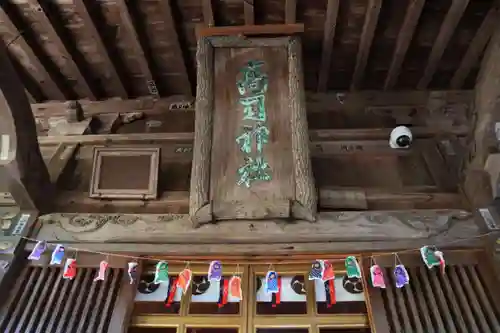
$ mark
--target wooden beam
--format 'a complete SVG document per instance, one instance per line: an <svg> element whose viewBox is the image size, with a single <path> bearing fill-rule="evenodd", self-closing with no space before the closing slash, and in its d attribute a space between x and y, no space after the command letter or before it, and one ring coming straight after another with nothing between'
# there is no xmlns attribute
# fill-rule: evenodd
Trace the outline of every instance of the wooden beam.
<svg viewBox="0 0 500 333"><path fill-rule="evenodd" d="M218 36L237 35L249 35L247 36L256 35L290 35L304 32L304 24L294 23L296 24L275 24L255 25L233 26L218 27L206 28L198 28L197 33L198 39L202 37Z"/></svg>
<svg viewBox="0 0 500 333"><path fill-rule="evenodd" d="M171 0L161 0L159 3L159 7L161 8L164 18L165 18L164 22L167 31L170 37L171 47L172 51L180 61L180 65L178 69L182 76L182 82L178 82L177 84L182 84L183 88L183 93L187 96L193 96L193 92L192 87L188 73L187 68L186 61L184 57L182 47L176 28L174 16L172 12L171 4Z"/></svg>
<svg viewBox="0 0 500 333"><path fill-rule="evenodd" d="M109 86L109 91L113 93L113 95L125 99L129 96L124 84L121 79L98 31L95 26L91 17L85 5L82 0L74 0L73 4L76 10L83 21L82 27L84 27L92 37L94 40L96 48L108 70L108 77L105 78L105 84Z"/></svg>
<svg viewBox="0 0 500 333"><path fill-rule="evenodd" d="M424 73L417 86L418 89L426 89L433 77L438 67L439 63L450 40L470 0L454 0L444 19L429 56L427 64Z"/></svg>
<svg viewBox="0 0 500 333"><path fill-rule="evenodd" d="M39 0L29 0L30 7L22 13L28 17L33 30L42 38L38 38L46 52L66 77L71 79L69 83L79 98L87 98L96 101L96 97L91 88L89 83L85 78L75 62L72 56L57 33L41 5Z"/></svg>
<svg viewBox="0 0 500 333"><path fill-rule="evenodd" d="M464 162L464 171L465 177L463 189L470 202L476 207L483 207L491 202L492 198L491 188L486 184L490 183L488 174L485 170L485 164L491 151L496 151L498 143L496 126L500 121L500 117L498 113L498 102L500 98L499 88L500 74L500 36L500 27L497 25L494 33L490 41L481 65L480 73L477 80L475 92L475 116L476 120L475 124L474 133L469 146L468 158Z"/></svg>
<svg viewBox="0 0 500 333"><path fill-rule="evenodd" d="M306 93L306 101L308 113L346 110L358 112L365 112L367 108L379 107L388 110L396 110L405 107L425 110L427 106L429 98L434 95L434 91L360 91L362 92L342 93ZM144 98L122 100L118 99L110 99L96 102L83 100L78 101L82 108L85 117L107 114L142 112L146 114L160 114L182 112L194 112L193 97L175 96L165 98L155 99L150 97ZM68 105L64 102L46 102L31 105L36 117L59 117L66 116ZM471 106L474 98L474 92L470 90L460 91L441 91L444 105L462 104Z"/></svg>
<svg viewBox="0 0 500 333"><path fill-rule="evenodd" d="M382 0L370 0L368 6L365 18L363 29L360 40L359 48L358 50L354 72L351 84L351 90L356 90L359 86L363 77L372 43L374 37L377 24L378 20L379 13L382 5Z"/></svg>
<svg viewBox="0 0 500 333"><path fill-rule="evenodd" d="M64 94L42 64L37 56L28 44L22 34L13 23L8 16L4 9L0 7L0 35L3 39L3 43L8 46L8 49L10 53L25 69L28 74L37 82L42 92L48 99L59 100L65 100L66 98Z"/></svg>
<svg viewBox="0 0 500 333"><path fill-rule="evenodd" d="M215 224L210 224L195 229L190 227L189 215L168 215L106 214L89 216L89 214L50 214L40 217L41 229L35 237L50 242L61 243L75 246L79 245L87 249L105 249L112 252L138 252L137 244L132 246L134 242L141 243L140 252L146 254L163 250L163 255L210 255L216 253L246 254L245 255L309 252L320 253L330 251L343 253L386 249L391 250L416 248L428 244L435 244L444 248L449 242L455 242L454 246L477 246L482 240L470 240L481 232L468 212L454 210L415 210L411 211L379 211L361 212L343 211L319 213L318 221L314 223L299 221L288 223L279 220L239 221L226 221ZM118 216L123 223L113 223ZM81 225L76 221L86 221ZM319 246L312 247L313 242Z"/></svg>
<svg viewBox="0 0 500 333"><path fill-rule="evenodd" d="M327 8L326 13L326 18L324 28L324 33L322 47L321 63L320 68L319 74L317 92L323 92L327 91L328 79L330 76L330 70L332 58L332 53L334 41L336 25L338 14L339 4L339 0L328 0Z"/></svg>
<svg viewBox="0 0 500 333"><path fill-rule="evenodd" d="M296 23L296 13L297 3L296 5L297 0L286 0L285 7L285 23L287 24L291 24Z"/></svg>
<svg viewBox="0 0 500 333"><path fill-rule="evenodd" d="M479 58L486 47L488 42L495 30L495 28L500 20L500 11L498 3L497 1L494 6L490 10L477 31L475 36L470 45L451 81L451 87L454 89L459 89L462 87L465 80L469 74L472 68Z"/></svg>
<svg viewBox="0 0 500 333"><path fill-rule="evenodd" d="M203 12L204 24L209 27L211 27L215 26L213 9L212 4L212 0L202 0L202 8Z"/></svg>
<svg viewBox="0 0 500 333"><path fill-rule="evenodd" d="M8 55L6 46L0 42L0 120L1 147L0 156L0 165L3 179L8 179L8 187L17 204L23 209L36 210L44 212L49 210L53 192L49 174L41 154L37 139L35 121L21 81L17 75Z"/></svg>
<svg viewBox="0 0 500 333"><path fill-rule="evenodd" d="M244 13L245 25L254 25L255 21L254 6L254 0L242 0L244 4Z"/></svg>
<svg viewBox="0 0 500 333"><path fill-rule="evenodd" d="M158 97L158 91L151 92L151 87L156 85L155 81L153 76L138 35L135 28L126 3L125 4L125 0L117 0L112 3L117 6L120 18L121 24L120 28L124 29L126 37L129 43L128 44L133 51L135 60L136 60L141 72L144 76L145 81L144 83L146 87L150 92L150 94Z"/></svg>
<svg viewBox="0 0 500 333"><path fill-rule="evenodd" d="M426 0L415 0L410 2L407 9L404 20L398 35L391 63L384 85L384 89L387 90L393 88L398 78L402 64L404 60L419 20L425 1Z"/></svg>

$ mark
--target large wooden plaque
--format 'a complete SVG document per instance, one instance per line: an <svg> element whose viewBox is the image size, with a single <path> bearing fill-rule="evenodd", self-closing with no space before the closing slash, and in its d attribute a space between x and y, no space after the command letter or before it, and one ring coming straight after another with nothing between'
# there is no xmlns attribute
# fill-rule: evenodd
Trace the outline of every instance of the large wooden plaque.
<svg viewBox="0 0 500 333"><path fill-rule="evenodd" d="M198 86L197 91L195 137L191 181L190 214L195 224L226 219L248 219L291 218L311 220L315 219L317 201L309 154L306 113L302 77L301 47L299 38L284 38L250 39L234 37L206 37L199 40L197 56L198 66Z"/></svg>

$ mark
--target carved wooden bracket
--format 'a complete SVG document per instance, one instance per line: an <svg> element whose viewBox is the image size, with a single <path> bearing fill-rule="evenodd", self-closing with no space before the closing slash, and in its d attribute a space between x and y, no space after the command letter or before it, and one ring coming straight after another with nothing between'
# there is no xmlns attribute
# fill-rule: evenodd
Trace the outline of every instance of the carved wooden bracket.
<svg viewBox="0 0 500 333"><path fill-rule="evenodd" d="M218 219L244 219L293 218L314 221L317 209L317 197L311 168L303 80L301 45L299 38L294 37L259 39L250 39L239 37L204 37L199 40L197 54L198 76L195 130L190 199L190 216L195 226Z"/></svg>

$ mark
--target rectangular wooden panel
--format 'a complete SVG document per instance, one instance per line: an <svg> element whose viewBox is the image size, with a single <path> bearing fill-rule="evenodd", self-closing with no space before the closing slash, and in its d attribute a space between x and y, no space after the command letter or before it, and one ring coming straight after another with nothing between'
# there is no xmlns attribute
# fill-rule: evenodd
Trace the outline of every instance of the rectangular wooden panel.
<svg viewBox="0 0 500 333"><path fill-rule="evenodd" d="M213 134L213 141L211 177L211 195L213 202L213 212L216 218L242 218L289 217L289 198L293 197L293 187L294 177L292 163L290 120L287 107L288 89L287 47L269 47L267 48L216 48L215 53L215 100ZM253 83L262 85L254 88L247 86ZM251 81L255 75L259 81Z"/></svg>

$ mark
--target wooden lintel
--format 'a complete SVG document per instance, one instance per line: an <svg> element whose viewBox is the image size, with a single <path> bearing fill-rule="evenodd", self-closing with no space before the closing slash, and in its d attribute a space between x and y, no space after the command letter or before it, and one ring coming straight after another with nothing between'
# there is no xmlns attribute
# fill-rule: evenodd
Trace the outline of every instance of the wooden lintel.
<svg viewBox="0 0 500 333"><path fill-rule="evenodd" d="M128 94L126 89L106 48L97 28L95 26L83 0L74 0L73 5L83 21L83 26L92 37L95 43L94 44L107 68L109 77L108 76L104 85L106 90L108 89L115 96L123 98L127 98Z"/></svg>
<svg viewBox="0 0 500 333"><path fill-rule="evenodd" d="M417 86L420 89L426 89L431 81L438 67L439 63L450 40L470 0L455 0L457 1L452 1L451 6L444 19L429 56L427 65L425 69L424 73Z"/></svg>
<svg viewBox="0 0 500 333"><path fill-rule="evenodd" d="M390 67L384 85L384 89L391 89L397 81L399 74L401 68L420 17L425 1L426 0L416 0L409 3L403 23L398 35Z"/></svg>
<svg viewBox="0 0 500 333"><path fill-rule="evenodd" d="M343 92L335 93L306 93L307 112L323 112L327 110L338 110L345 109L363 111L367 107L384 107L389 108L405 106L409 107L426 106L430 97L433 96L433 91L401 91L397 92L383 91L364 91L348 93ZM143 98L122 100L118 99L110 99L98 102L83 100L78 101L82 108L85 117L106 114L141 112L152 114L167 113L175 108L171 107L179 104L183 105L182 110L189 112L194 111L193 96L173 96L156 100L152 98ZM66 102L46 102L31 105L36 117L54 117L65 116L68 108ZM471 105L474 99L474 92L470 90L457 91L441 91L444 104L464 104Z"/></svg>
<svg viewBox="0 0 500 333"><path fill-rule="evenodd" d="M194 138L194 132L178 132L176 133L147 133L113 134L83 135L59 136L40 136L38 139L41 145L52 145L60 143L72 144L79 143L83 145L120 143L146 143L152 141L170 141L180 143L192 143ZM309 130L309 136L312 142L340 140L386 140L389 136L392 128L367 128L361 129L337 129ZM469 127L464 125L462 126L456 126L443 130L437 129L433 127L422 127L420 126L412 127L412 133L415 137L422 138L430 138L439 135L450 135L465 136L469 134Z"/></svg>
<svg viewBox="0 0 500 333"><path fill-rule="evenodd" d="M197 31L197 37L199 38L203 37L237 35L251 36L260 35L290 35L304 32L304 24L297 23L293 24L276 24L254 25L235 26L215 27L200 27Z"/></svg>
<svg viewBox="0 0 500 333"><path fill-rule="evenodd" d="M366 14L357 55L355 68L351 83L351 90L357 89L362 79L367 64L368 58L376 28L381 7L382 7L382 0L371 0L368 2L368 6Z"/></svg>
<svg viewBox="0 0 500 333"><path fill-rule="evenodd" d="M437 188L421 188L413 187L405 188L400 191L394 191L378 188L327 187L319 187L319 208L324 209L348 209L371 210L398 209L398 210L411 209L459 209L465 206L459 194L451 192L437 192ZM165 192L156 200L102 200L89 198L88 193L72 191L61 191L54 203L56 211L68 213L74 212L103 213L116 211L122 213L137 213L160 214L166 212L184 213L188 211L189 201L189 191L173 191Z"/></svg>
<svg viewBox="0 0 500 333"><path fill-rule="evenodd" d="M113 252L137 252L137 248L130 247L134 243L141 243L141 253L148 253L162 250L163 254L206 255L217 253L240 254L310 252L343 252L416 248L428 244L436 244L446 248L447 243L455 242L452 246L467 246L480 244L482 239L469 239L480 233L470 214L464 211L452 210L414 210L412 211L398 211L342 212L320 213L316 223L301 221L290 222L265 220L259 221L226 221L193 228L188 215L141 215L51 214L40 217L42 227L35 237L51 242L79 245L84 248L103 249ZM115 216L120 218L109 218Z"/></svg>
<svg viewBox="0 0 500 333"><path fill-rule="evenodd" d="M468 49L453 77L451 81L451 87L454 89L460 89L472 68L479 58L486 47L500 19L500 15L499 0L495 4L490 10L477 31Z"/></svg>
<svg viewBox="0 0 500 333"><path fill-rule="evenodd" d="M332 59L332 54L335 32L338 13L339 5L339 0L329 0L327 6L326 14L326 18L324 26L324 34L323 38L322 49L321 62L317 88L318 92L323 92L327 91L328 79L330 76L330 67Z"/></svg>

